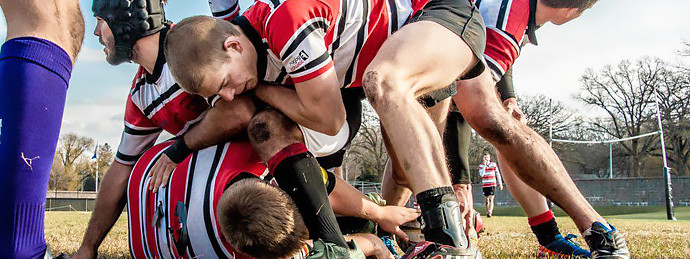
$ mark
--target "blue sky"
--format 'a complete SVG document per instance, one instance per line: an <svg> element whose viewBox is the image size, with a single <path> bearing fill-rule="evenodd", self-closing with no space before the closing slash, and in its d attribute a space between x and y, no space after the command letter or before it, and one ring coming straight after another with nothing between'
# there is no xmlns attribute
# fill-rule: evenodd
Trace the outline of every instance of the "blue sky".
<svg viewBox="0 0 690 259"><path fill-rule="evenodd" d="M546 25L537 32L540 45L536 47L531 45L524 48L514 67L515 88L519 93L534 94L540 93L579 107L569 98L578 92L579 78L588 67L598 69L607 64L614 64L623 59L635 59L645 56L657 56L673 62L684 62L674 52L681 48L681 40L690 40L690 0L660 0L654 1L632 0L600 0L593 8L585 12L583 16L563 26ZM114 67L105 62L102 47L93 34L95 20L90 9L92 0L80 0L86 23L86 35L83 49L72 75L63 124L62 133L72 132L94 138L100 143L106 142L116 147L123 127L122 122L126 97L137 66L130 63ZM185 17L200 14L210 14L207 1L191 1L173 0L166 6L166 16L175 23ZM4 19L0 19L0 39L4 39L6 28ZM239 5L245 9L251 0L242 0Z"/></svg>

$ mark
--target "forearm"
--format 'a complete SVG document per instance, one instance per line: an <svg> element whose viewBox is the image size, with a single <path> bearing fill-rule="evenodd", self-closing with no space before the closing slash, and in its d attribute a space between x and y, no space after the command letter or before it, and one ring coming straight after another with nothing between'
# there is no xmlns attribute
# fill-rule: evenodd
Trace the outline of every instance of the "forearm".
<svg viewBox="0 0 690 259"><path fill-rule="evenodd" d="M96 250L112 227L116 222L123 209L126 204L126 192L128 179L133 166L121 164L115 161L108 170L105 175L102 182L101 188L96 199L95 207L92 213L91 218L82 242L82 246L90 247Z"/></svg>
<svg viewBox="0 0 690 259"><path fill-rule="evenodd" d="M339 215L357 217L371 220L376 222L380 216L380 206L373 202L362 193L343 180L335 176L336 180L336 184L333 191L330 193L329 198L334 212Z"/></svg>
<svg viewBox="0 0 690 259"><path fill-rule="evenodd" d="M194 151L198 150L227 141L231 137L239 135L245 132L248 124L255 111L255 107L249 96L239 96L230 103L222 99L216 102L215 106L210 109L200 123L189 130L184 136L187 146Z"/></svg>
<svg viewBox="0 0 690 259"><path fill-rule="evenodd" d="M323 99L307 104L307 100L299 97L296 91L288 88L276 85L264 85L256 89L256 96L268 104L281 112L298 124L319 132L326 134L333 135L337 134L340 129L345 122L346 115L343 102L338 89L337 96L324 96Z"/></svg>

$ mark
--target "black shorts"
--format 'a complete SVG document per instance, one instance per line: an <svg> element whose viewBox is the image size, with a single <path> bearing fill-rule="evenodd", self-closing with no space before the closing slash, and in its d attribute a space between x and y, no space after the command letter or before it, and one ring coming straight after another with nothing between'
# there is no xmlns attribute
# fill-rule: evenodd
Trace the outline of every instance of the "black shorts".
<svg viewBox="0 0 690 259"><path fill-rule="evenodd" d="M495 195L495 191L496 187L483 187L482 189L485 197L488 196L490 196Z"/></svg>
<svg viewBox="0 0 690 259"><path fill-rule="evenodd" d="M474 68L460 79L470 79L478 76L485 70L484 59L484 53L486 41L485 25L478 8L473 5L469 0L430 0L424 8L414 14L407 22L410 23L421 21L432 21L448 29L463 39L473 52L478 61Z"/></svg>

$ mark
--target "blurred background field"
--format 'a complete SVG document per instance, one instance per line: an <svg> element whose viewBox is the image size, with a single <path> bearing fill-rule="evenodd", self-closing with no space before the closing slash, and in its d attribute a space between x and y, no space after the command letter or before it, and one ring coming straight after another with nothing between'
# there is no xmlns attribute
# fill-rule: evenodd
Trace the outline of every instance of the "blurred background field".
<svg viewBox="0 0 690 259"><path fill-rule="evenodd" d="M690 207L680 207L676 208L677 221L668 221L663 207L599 207L598 209L611 222L624 233L628 242L633 258L690 258ZM522 217L520 208L496 208L492 218L483 217L486 229L480 236L480 247L484 258L534 258L536 254L536 240L528 227L526 218ZM46 239L54 251L72 254L77 250L82 238L90 216L90 212L46 212ZM129 253L126 215L123 214L100 248L100 258L129 258ZM579 233L569 218L560 216L558 222L563 233ZM477 210L484 215L484 208L478 207ZM584 245L584 241L581 237L576 240ZM557 208L556 215L564 215Z"/></svg>

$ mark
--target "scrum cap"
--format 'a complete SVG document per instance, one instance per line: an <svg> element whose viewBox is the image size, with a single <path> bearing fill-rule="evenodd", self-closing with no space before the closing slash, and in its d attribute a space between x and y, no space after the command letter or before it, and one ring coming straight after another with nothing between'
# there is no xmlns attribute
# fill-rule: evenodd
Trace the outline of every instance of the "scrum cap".
<svg viewBox="0 0 690 259"><path fill-rule="evenodd" d="M95 16L104 20L110 28L113 34L115 41L114 60L116 64L131 61L131 55L132 49L137 40L141 38L155 33L164 28L166 23L162 0L93 0L92 10Z"/></svg>

